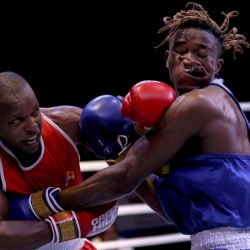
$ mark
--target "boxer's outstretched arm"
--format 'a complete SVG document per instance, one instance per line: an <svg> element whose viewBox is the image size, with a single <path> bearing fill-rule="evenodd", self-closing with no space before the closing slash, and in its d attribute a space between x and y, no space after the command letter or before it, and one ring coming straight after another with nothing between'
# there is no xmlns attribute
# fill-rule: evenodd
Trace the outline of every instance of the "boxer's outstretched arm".
<svg viewBox="0 0 250 250"><path fill-rule="evenodd" d="M48 223L44 222L30 221L11 221L7 220L8 208L8 202L6 197L3 192L0 191L0 249L6 249L10 250L15 249L23 249L27 250L31 249L32 250L46 244L50 242L52 237L51 229L49 227Z"/></svg>
<svg viewBox="0 0 250 250"><path fill-rule="evenodd" d="M130 142L131 130L125 128L135 127L131 120L141 127L155 127L164 115L176 98L174 91L168 84L156 81L144 81L136 84L126 96L124 100L113 96L108 95L97 97L86 105L83 110L80 123L82 131L94 152L102 156L107 160L105 156L108 152L116 151L114 145L120 145L117 141L123 134L123 139ZM134 190L144 179L158 168L159 163L161 168L165 163L166 158L165 153L160 157L155 157L152 151L158 151L158 146L160 151L166 150L162 145L162 131L156 135L154 139L149 140L157 142L156 138L159 138L154 149L150 148L150 144L148 138L143 137L136 142L129 151L124 160L119 159L116 165L98 173L92 177L90 181L86 181L82 184L64 191L58 194L59 202L64 207L69 208L73 205L75 209L81 209L87 206L94 206L123 196ZM110 159L116 159L113 154ZM129 117L126 119L122 116ZM99 197L95 196L99 193Z"/></svg>
<svg viewBox="0 0 250 250"><path fill-rule="evenodd" d="M189 138L201 132L205 125L209 123L211 116L209 116L209 108L204 108L204 98L196 98L196 102L193 102L192 96L189 98L179 98L174 102L165 114L155 131L140 138L132 145L125 158L120 162L96 173L81 184L63 191L58 194L59 204L65 208L80 209L99 205L111 200L118 199L128 194L134 190L149 176L159 170L168 162L175 157ZM192 122L189 121L192 116Z"/></svg>
<svg viewBox="0 0 250 250"><path fill-rule="evenodd" d="M85 208L97 206L116 199L116 198L120 198L129 193L133 191L134 185L129 186L124 183L128 183L126 165L121 164L126 160L119 163L104 169L98 172L80 184L62 191L58 195L58 203L62 205L66 209L80 210ZM116 168L117 164L124 166Z"/></svg>
<svg viewBox="0 0 250 250"><path fill-rule="evenodd" d="M155 136L148 138L143 136L131 147L126 156L122 161L98 172L79 185L67 189L62 191L58 194L58 201L64 208L81 209L94 206L113 200L121 198L135 190L150 174L161 168L164 164L166 155L163 148L163 144L152 149L150 145L156 139ZM161 159L157 156L155 150L160 150L162 154ZM162 141L156 140L160 143Z"/></svg>

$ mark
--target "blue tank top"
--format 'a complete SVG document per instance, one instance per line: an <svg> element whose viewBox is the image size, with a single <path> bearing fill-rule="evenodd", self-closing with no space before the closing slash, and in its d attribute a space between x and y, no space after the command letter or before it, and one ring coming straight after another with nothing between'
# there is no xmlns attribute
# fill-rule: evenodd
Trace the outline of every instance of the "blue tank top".
<svg viewBox="0 0 250 250"><path fill-rule="evenodd" d="M214 228L230 226L230 227L243 228L250 227L250 155L246 155L221 153L206 153L183 159L171 163L171 171L167 174L157 179L155 185L163 210L174 223L180 232L184 234L193 234ZM219 82L214 82L210 84L216 85L222 88L231 96L238 106L245 120L250 133L250 126L248 121L238 102L229 89Z"/></svg>

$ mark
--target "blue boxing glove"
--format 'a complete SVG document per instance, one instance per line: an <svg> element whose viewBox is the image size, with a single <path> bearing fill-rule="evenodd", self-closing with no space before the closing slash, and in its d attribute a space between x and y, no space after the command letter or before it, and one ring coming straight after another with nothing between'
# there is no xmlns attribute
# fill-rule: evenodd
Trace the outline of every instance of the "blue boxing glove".
<svg viewBox="0 0 250 250"><path fill-rule="evenodd" d="M9 220L42 220L56 213L60 212L64 210L57 202L57 195L61 190L58 188L49 187L37 192L30 195L19 195L13 196L8 198L9 204Z"/></svg>
<svg viewBox="0 0 250 250"><path fill-rule="evenodd" d="M110 95L102 95L95 98L88 103L83 109L80 119L80 125L82 136L87 143L90 149L99 157L104 159L108 162L116 159L132 145L141 135L137 131L132 120L129 119L122 116L121 112L122 104L122 97L118 96L118 97Z"/></svg>

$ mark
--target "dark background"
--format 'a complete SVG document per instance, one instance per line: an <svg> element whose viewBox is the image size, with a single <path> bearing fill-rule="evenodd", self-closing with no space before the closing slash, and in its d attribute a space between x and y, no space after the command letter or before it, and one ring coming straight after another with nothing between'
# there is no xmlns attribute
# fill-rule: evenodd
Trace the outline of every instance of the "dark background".
<svg viewBox="0 0 250 250"><path fill-rule="evenodd" d="M1 3L0 24L0 46L1 50L0 71L11 70L21 74L29 81L38 96L41 106L50 106L67 104L83 106L95 96L103 94L125 95L132 85L142 80L153 79L169 82L165 64L163 50L153 49L164 37L157 35L157 30L163 25L162 16L173 15L177 10L184 9L187 1L180 0L170 1L127 1L70 1L60 2L53 1L49 3L42 1L34 1L29 3L25 1L9 1L5 4ZM226 54L226 63L221 73L240 101L248 101L248 70L249 50L245 50L244 54L235 61ZM239 32L250 38L247 1L223 1L197 1L205 7L213 18L221 25L223 18L221 11L239 10L241 14L236 18L231 18L231 27L238 26Z"/></svg>
<svg viewBox="0 0 250 250"><path fill-rule="evenodd" d="M185 8L187 1L180 0L170 1L165 0L143 1L134 0L118 1L49 1L13 1L9 0L0 4L0 71L11 70L23 75L32 86L36 93L42 107L61 105L74 105L82 107L94 97L105 94L120 95L125 95L134 84L142 80L153 79L170 83L165 65L164 50L153 48L160 43L164 37L157 34L158 29L163 26L162 17L171 16L178 11ZM250 101L248 90L249 82L248 78L250 49L246 49L243 54L233 61L231 54L225 54L225 64L221 71L220 76L225 78L227 86L231 88L240 101ZM221 11L228 12L234 10L240 11L240 16L231 19L231 27L235 26L239 28L239 33L244 34L250 41L250 36L247 1L240 0L234 1L223 0L217 1L205 1L197 0L220 25L224 19ZM80 152L84 159L93 159L93 154L80 147Z"/></svg>
<svg viewBox="0 0 250 250"><path fill-rule="evenodd" d="M165 0L153 1L90 1L81 1L48 2L42 1L15 1L1 2L0 9L0 71L11 70L23 75L32 86L36 93L42 107L61 105L74 105L82 107L93 98L102 94L125 95L132 85L142 80L151 79L163 81L170 83L165 66L164 51L153 49L163 38L157 35L157 30L163 25L162 16L172 16L177 10L184 9L187 1L180 0L170 1ZM249 69L250 49L246 49L243 55L238 57L236 62L227 53L225 56L226 61L220 75L225 78L227 86L232 89L239 101L250 101L248 73ZM240 16L231 20L231 27L236 26L238 30L250 40L248 1L239 0L235 1L203 1L198 1L220 25L223 20L222 11L240 10ZM174 245L169 245L167 249L189 249L189 243ZM92 158L92 154L84 158Z"/></svg>

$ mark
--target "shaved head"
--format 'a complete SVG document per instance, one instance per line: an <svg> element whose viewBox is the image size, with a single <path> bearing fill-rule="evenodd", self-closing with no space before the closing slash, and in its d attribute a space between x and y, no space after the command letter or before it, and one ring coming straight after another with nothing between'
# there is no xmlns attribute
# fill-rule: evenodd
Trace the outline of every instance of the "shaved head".
<svg viewBox="0 0 250 250"><path fill-rule="evenodd" d="M0 75L0 103L3 99L3 97L7 96L10 94L15 94L17 93L26 86L29 86L28 82L21 76L18 74L13 72L7 71L5 72L1 72Z"/></svg>

